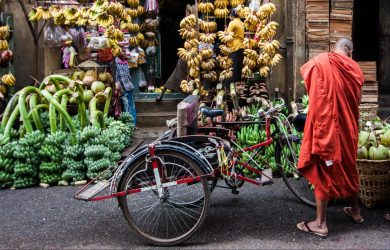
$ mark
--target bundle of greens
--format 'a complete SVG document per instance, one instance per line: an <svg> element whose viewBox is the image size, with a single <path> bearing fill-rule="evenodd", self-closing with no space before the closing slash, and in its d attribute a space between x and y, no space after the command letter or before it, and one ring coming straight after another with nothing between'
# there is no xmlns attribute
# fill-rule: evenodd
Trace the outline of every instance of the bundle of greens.
<svg viewBox="0 0 390 250"><path fill-rule="evenodd" d="M45 135L38 130L27 134L22 138L18 141L11 142L13 148L14 166L14 176L13 176L15 188L23 188L33 186L37 183L38 171L38 167L40 164L40 158L37 153L45 139Z"/></svg>

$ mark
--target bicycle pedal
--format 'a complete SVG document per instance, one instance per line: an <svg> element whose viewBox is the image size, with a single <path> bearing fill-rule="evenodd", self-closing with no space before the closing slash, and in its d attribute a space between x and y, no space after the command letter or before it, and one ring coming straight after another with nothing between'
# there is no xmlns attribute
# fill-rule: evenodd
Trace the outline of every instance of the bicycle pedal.
<svg viewBox="0 0 390 250"><path fill-rule="evenodd" d="M231 190L232 194L238 195L239 194L239 190L235 189L233 189Z"/></svg>

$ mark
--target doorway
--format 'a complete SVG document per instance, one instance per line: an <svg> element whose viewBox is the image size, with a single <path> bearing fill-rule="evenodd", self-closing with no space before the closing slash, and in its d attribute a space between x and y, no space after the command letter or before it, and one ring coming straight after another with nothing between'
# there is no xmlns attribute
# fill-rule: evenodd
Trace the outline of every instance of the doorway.
<svg viewBox="0 0 390 250"><path fill-rule="evenodd" d="M178 48L183 47L184 41L178 33L180 21L185 17L185 10L187 4L194 4L194 0L183 0L179 1L175 0L165 0L159 2L159 6L160 26L159 26L161 37L161 76L160 80L159 85L163 85L169 77L173 71L176 65L178 59L177 50Z"/></svg>
<svg viewBox="0 0 390 250"><path fill-rule="evenodd" d="M390 9L390 1L386 0L372 0L368 1L364 0L355 0L354 3L353 26L353 30L352 34L354 43L354 47L353 58L357 61L377 61L377 77L379 89L379 95L390 95L390 21L389 17Z"/></svg>

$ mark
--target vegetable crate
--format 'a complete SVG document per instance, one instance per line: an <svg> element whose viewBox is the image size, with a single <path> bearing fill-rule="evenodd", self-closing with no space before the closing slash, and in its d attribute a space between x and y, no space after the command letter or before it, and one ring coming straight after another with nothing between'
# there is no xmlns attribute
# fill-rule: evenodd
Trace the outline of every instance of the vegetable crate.
<svg viewBox="0 0 390 250"><path fill-rule="evenodd" d="M357 159L357 166L359 174L360 185L359 196L361 203L367 207L372 208L376 206L390 204L390 160L373 160Z"/></svg>

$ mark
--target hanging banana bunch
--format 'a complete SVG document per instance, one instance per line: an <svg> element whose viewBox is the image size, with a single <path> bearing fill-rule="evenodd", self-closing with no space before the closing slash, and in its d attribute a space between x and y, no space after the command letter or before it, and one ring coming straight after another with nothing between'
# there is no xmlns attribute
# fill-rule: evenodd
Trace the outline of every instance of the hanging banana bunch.
<svg viewBox="0 0 390 250"><path fill-rule="evenodd" d="M257 12L256 14L259 18L264 19L265 19L271 16L276 10L276 6L272 3L265 3L267 4L263 4Z"/></svg>
<svg viewBox="0 0 390 250"><path fill-rule="evenodd" d="M268 40L272 39L272 38L276 33L277 26L279 25L277 22L273 21L271 21L263 28L257 32L256 31L256 36L259 37L263 40Z"/></svg>
<svg viewBox="0 0 390 250"><path fill-rule="evenodd" d="M215 0L214 3L215 8L221 9L225 9L225 8L227 9L229 5L229 0Z"/></svg>
<svg viewBox="0 0 390 250"><path fill-rule="evenodd" d="M101 13L106 12L110 3L109 2L108 0L96 0L93 4L90 9L92 11L90 12Z"/></svg>
<svg viewBox="0 0 390 250"><path fill-rule="evenodd" d="M245 37L243 42L245 49L257 49L258 47L258 45L255 39Z"/></svg>
<svg viewBox="0 0 390 250"><path fill-rule="evenodd" d="M219 47L221 54L225 56L229 56L232 52L232 49L225 45L220 45Z"/></svg>
<svg viewBox="0 0 390 250"><path fill-rule="evenodd" d="M215 71L211 71L207 70L208 71L203 71L202 70L201 75L203 79L208 81L211 82L216 82L218 80L218 76L216 72Z"/></svg>
<svg viewBox="0 0 390 250"><path fill-rule="evenodd" d="M16 79L15 78L12 73L10 73L3 75L1 78L1 82L5 85L11 87L9 86L14 86L15 84Z"/></svg>
<svg viewBox="0 0 390 250"><path fill-rule="evenodd" d="M140 5L140 4L139 0L127 0L127 4L131 7L136 7Z"/></svg>
<svg viewBox="0 0 390 250"><path fill-rule="evenodd" d="M7 24L6 26L1 26L0 29L0 40L8 40L11 30L10 32L10 28Z"/></svg>
<svg viewBox="0 0 390 250"><path fill-rule="evenodd" d="M208 33L215 32L217 29L217 23L214 21L204 21L199 19L199 24L200 30L206 33Z"/></svg>
<svg viewBox="0 0 390 250"><path fill-rule="evenodd" d="M104 35L107 39L108 38L114 39L118 41L123 41L124 39L124 33L120 30L116 28L112 25L105 30Z"/></svg>
<svg viewBox="0 0 390 250"><path fill-rule="evenodd" d="M216 64L215 63L215 59L210 59L202 61L200 66L203 71L211 71L214 67L215 69Z"/></svg>
<svg viewBox="0 0 390 250"><path fill-rule="evenodd" d="M218 37L223 43L227 43L231 42L234 38L234 34L233 32L223 31L218 31L217 33Z"/></svg>
<svg viewBox="0 0 390 250"><path fill-rule="evenodd" d="M227 18L229 14L229 10L227 8L219 9L221 8L216 8L214 11L214 16L217 18L221 18L219 19L226 18Z"/></svg>
<svg viewBox="0 0 390 250"><path fill-rule="evenodd" d="M121 3L117 2L110 2L110 3L107 9L107 14L114 16L114 18L120 18L122 17L124 12L125 12L125 8L124 7Z"/></svg>
<svg viewBox="0 0 390 250"><path fill-rule="evenodd" d="M205 2L202 2L198 4L198 8L199 12L204 13L202 14L212 13L214 10L214 5L212 3L208 2L204 3Z"/></svg>
<svg viewBox="0 0 390 250"><path fill-rule="evenodd" d="M9 47L8 41L6 40L0 40L0 51L3 51L8 49Z"/></svg>
<svg viewBox="0 0 390 250"><path fill-rule="evenodd" d="M222 82L223 82L231 78L232 76L233 78L233 68L228 68L230 69L226 69L221 72L219 77L219 81Z"/></svg>
<svg viewBox="0 0 390 250"><path fill-rule="evenodd" d="M180 23L180 28L188 29L193 28L196 26L196 16L193 14L190 15L182 19Z"/></svg>
<svg viewBox="0 0 390 250"><path fill-rule="evenodd" d="M217 60L219 63L219 64L222 69L226 70L232 67L233 63L232 59L227 56L223 56L219 55L218 57L217 55Z"/></svg>
<svg viewBox="0 0 390 250"><path fill-rule="evenodd" d="M68 8L63 11L65 19L65 23L63 24L68 25L75 24L79 18L80 16L80 14L77 8Z"/></svg>
<svg viewBox="0 0 390 250"><path fill-rule="evenodd" d="M189 29L185 28L181 28L180 30L179 28L179 33L182 37L183 39L188 40L195 39L197 37L197 33L196 29L192 28Z"/></svg>
<svg viewBox="0 0 390 250"><path fill-rule="evenodd" d="M244 22L244 26L246 30L252 32L256 32L258 24L259 24L259 18L255 15L251 13L249 13L246 17Z"/></svg>
<svg viewBox="0 0 390 250"><path fill-rule="evenodd" d="M251 12L252 11L248 8L250 7L245 7L244 5L240 5L235 9L237 9L237 13L241 19L242 18L245 19Z"/></svg>
<svg viewBox="0 0 390 250"><path fill-rule="evenodd" d="M216 33L201 33L199 36L199 40L204 43L214 44L215 43L216 35L217 37Z"/></svg>
<svg viewBox="0 0 390 250"><path fill-rule="evenodd" d="M230 0L230 3L231 7L238 7L240 5L245 5L245 0Z"/></svg>
<svg viewBox="0 0 390 250"><path fill-rule="evenodd" d="M190 39L192 40L188 40L184 42L184 47L186 50L190 50L194 48L196 49L198 47L199 43L200 42L196 39Z"/></svg>

